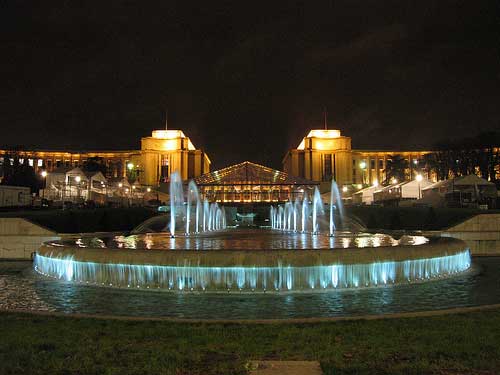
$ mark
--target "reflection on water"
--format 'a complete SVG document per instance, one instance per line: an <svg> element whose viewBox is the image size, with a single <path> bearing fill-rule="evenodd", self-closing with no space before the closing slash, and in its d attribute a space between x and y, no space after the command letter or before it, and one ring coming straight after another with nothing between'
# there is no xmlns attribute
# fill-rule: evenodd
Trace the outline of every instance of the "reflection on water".
<svg viewBox="0 0 500 375"><path fill-rule="evenodd" d="M487 304L500 303L500 258L477 258L473 260L473 271L448 279L419 284L363 289L336 291L321 293L275 294L224 294L147 292L85 286L67 282L48 280L38 276L32 271L30 262L0 262L0 309L19 308L36 310L118 315L123 316L147 316L187 318L226 319L271 319L345 316L431 310Z"/></svg>
<svg viewBox="0 0 500 375"><path fill-rule="evenodd" d="M336 232L335 236L305 234L296 232L286 232L267 230L244 230L231 229L223 231L206 233L187 236L179 236L172 240L169 233L153 233L99 238L93 237L86 237L57 241L52 244L62 244L69 246L103 248L150 249L167 249L219 250L228 249L232 250L287 249L317 249L340 248L356 248L407 245L419 245L427 243L428 239L423 236L414 236L404 235L398 240L386 234L352 233L348 232Z"/></svg>

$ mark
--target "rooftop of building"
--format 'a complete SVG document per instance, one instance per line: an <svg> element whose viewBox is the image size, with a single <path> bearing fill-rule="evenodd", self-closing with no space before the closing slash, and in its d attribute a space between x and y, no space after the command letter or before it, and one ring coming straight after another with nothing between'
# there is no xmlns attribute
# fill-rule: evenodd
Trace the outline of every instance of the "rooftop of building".
<svg viewBox="0 0 500 375"><path fill-rule="evenodd" d="M245 161L216 171L211 172L195 178L195 183L200 186L205 185L243 184L246 185L316 185L316 183L299 177L291 176L287 173L258 164L249 161Z"/></svg>

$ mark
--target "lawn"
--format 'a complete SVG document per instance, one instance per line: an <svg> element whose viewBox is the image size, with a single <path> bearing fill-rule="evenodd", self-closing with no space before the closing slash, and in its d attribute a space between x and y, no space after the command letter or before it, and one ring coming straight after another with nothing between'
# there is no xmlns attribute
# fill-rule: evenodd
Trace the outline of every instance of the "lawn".
<svg viewBox="0 0 500 375"><path fill-rule="evenodd" d="M246 362L251 359L319 360L325 374L500 374L500 309L463 314L429 317L347 321L296 324L178 323L163 321L132 321L40 316L12 313L0 313L0 374L246 374Z"/></svg>

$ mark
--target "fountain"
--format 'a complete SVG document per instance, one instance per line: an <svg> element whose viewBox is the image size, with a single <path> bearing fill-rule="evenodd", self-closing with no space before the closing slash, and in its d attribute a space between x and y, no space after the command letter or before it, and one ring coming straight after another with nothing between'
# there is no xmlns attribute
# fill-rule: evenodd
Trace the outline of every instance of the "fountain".
<svg viewBox="0 0 500 375"><path fill-rule="evenodd" d="M201 201L197 187L193 180L189 182L187 190L186 199L184 199L184 191L182 181L178 173L173 173L171 177L170 188L170 220L169 225L171 237L174 238L180 234L176 232L178 222L185 221L184 230L184 234L188 236L193 233L220 230L224 229L226 225L225 209L220 207L217 203L210 204L207 200ZM148 220L143 227L142 231L146 231L150 222ZM194 230L191 229L194 215ZM151 221L158 221L158 218L153 218ZM200 229L200 217L201 216L202 226Z"/></svg>
<svg viewBox="0 0 500 375"><path fill-rule="evenodd" d="M98 238L86 237L46 243L37 252L34 263L35 270L43 275L72 282L112 287L188 291L230 292L306 292L373 287L388 285L414 283L453 276L467 270L471 264L470 253L463 241L450 238L428 238L421 236L403 236L397 240L388 235L337 231L336 217L344 228L346 221L337 184L332 180L328 224L324 218L324 207L319 190L315 188L310 201L305 191L302 200L289 201L282 205L270 207L270 230L226 230L225 208L201 199L196 184L189 182L186 195L179 174L172 174L170 188L170 214L150 219L127 235Z"/></svg>

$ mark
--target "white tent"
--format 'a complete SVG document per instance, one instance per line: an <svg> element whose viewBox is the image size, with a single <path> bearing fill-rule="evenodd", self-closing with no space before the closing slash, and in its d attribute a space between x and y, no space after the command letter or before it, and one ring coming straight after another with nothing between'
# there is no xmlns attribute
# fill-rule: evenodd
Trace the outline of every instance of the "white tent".
<svg viewBox="0 0 500 375"><path fill-rule="evenodd" d="M401 199L418 199L422 198L422 191L424 188L433 184L432 182L426 179L422 179L421 181L414 180L406 182L401 184Z"/></svg>
<svg viewBox="0 0 500 375"><path fill-rule="evenodd" d="M353 203L358 204L363 204L370 205L372 204L374 199L373 197L375 192L381 189L379 186L371 186L360 190L353 194Z"/></svg>

